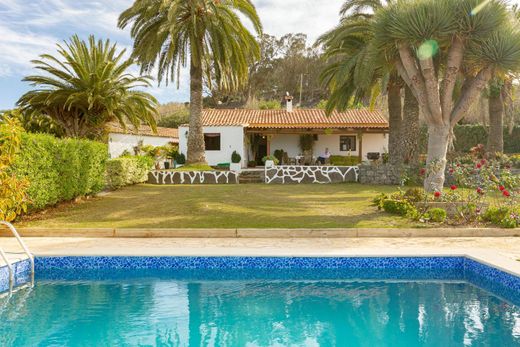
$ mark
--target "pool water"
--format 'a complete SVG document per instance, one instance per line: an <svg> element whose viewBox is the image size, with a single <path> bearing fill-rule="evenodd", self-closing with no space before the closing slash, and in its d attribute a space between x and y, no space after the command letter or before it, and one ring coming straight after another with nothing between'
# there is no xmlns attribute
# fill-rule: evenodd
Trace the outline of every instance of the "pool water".
<svg viewBox="0 0 520 347"><path fill-rule="evenodd" d="M304 271L213 270L181 271L151 270L117 270L48 271L39 275L34 288L21 289L12 296L0 298L0 346L371 346L520 346L520 305L503 300L487 291L455 278L425 280L426 275L417 272L408 279L398 279L389 272L385 275L389 280L367 279L369 270L364 271L364 279L358 280L349 272L316 270Z"/></svg>

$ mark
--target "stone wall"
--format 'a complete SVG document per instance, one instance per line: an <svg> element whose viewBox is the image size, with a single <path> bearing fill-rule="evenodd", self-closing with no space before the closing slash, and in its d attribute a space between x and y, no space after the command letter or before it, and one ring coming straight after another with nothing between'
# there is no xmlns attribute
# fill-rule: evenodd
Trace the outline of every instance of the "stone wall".
<svg viewBox="0 0 520 347"><path fill-rule="evenodd" d="M232 171L153 171L149 173L148 182L150 184L167 185L176 184L238 184L239 173Z"/></svg>
<svg viewBox="0 0 520 347"><path fill-rule="evenodd" d="M280 184L303 183L311 183L324 184L331 183L354 182L358 180L358 166L274 166L276 167L266 168L265 173L265 184Z"/></svg>
<svg viewBox="0 0 520 347"><path fill-rule="evenodd" d="M359 182L363 184L384 185L397 185L401 184L403 170L387 164L363 164L359 166Z"/></svg>

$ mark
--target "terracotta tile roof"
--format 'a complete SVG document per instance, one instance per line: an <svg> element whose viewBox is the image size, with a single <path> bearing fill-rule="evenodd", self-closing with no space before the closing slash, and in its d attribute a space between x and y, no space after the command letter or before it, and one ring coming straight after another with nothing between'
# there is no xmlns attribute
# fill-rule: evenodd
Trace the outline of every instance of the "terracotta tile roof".
<svg viewBox="0 0 520 347"><path fill-rule="evenodd" d="M127 125L126 131L119 123L111 123L107 126L107 130L109 133L128 134L146 136L164 137L178 140L179 135L178 134L178 129L157 127L157 133L154 133L151 127L145 125L141 125L137 131L132 125Z"/></svg>
<svg viewBox="0 0 520 347"><path fill-rule="evenodd" d="M261 110L239 109L207 109L203 111L202 121L204 126L242 126L250 128L388 128L388 122L381 112L376 110L362 109L348 110L344 112L334 112L328 117L323 109L296 109L292 112L288 112L284 109L280 110Z"/></svg>

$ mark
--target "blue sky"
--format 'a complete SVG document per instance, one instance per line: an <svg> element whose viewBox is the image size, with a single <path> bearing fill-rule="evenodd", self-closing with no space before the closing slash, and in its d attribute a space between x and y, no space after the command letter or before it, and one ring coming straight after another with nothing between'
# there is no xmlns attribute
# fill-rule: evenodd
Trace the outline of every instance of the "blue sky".
<svg viewBox="0 0 520 347"><path fill-rule="evenodd" d="M117 42L120 48L130 49L132 43L127 31L118 30L116 23L119 13L131 5L133 1L127 0L0 0L0 73L0 109L12 108L20 96L29 89L29 86L21 81L22 77L35 72L31 67L31 60L37 58L40 53L55 53L55 44L64 40L76 33L84 38L93 33L98 38L110 38L113 42ZM256 5L266 33L279 36L291 32L302 32L308 34L311 40L336 24L338 19L338 12L343 0L252 0ZM180 86L160 87L156 86L149 91L163 103L171 101L187 101L189 97L186 72L181 77Z"/></svg>

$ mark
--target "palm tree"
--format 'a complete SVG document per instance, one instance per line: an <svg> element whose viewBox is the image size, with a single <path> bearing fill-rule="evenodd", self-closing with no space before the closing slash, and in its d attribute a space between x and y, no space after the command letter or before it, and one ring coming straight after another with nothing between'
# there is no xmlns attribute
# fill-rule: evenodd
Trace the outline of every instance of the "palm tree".
<svg viewBox="0 0 520 347"><path fill-rule="evenodd" d="M403 0L379 10L374 21L375 39L381 52L389 62L395 65L400 75L415 95L428 125L429 139L428 143L427 174L425 189L429 191L440 191L444 186L447 149L454 138L453 133L454 127L466 114L494 74L520 69L520 34L513 23L513 19L503 1L495 0L483 2L476 0Z"/></svg>
<svg viewBox="0 0 520 347"><path fill-rule="evenodd" d="M504 103L505 83L502 79L494 77L490 82L488 88L488 92L489 126L490 124L487 148L487 152L493 154L503 152L504 144L504 140L503 133L504 129L503 125L504 109Z"/></svg>
<svg viewBox="0 0 520 347"><path fill-rule="evenodd" d="M203 91L203 77L208 81L213 81L223 90L235 90L244 86L247 80L249 65L260 56L259 46L255 38L241 21L240 14L249 19L257 33L261 33L261 24L255 8L250 0L136 0L133 5L121 14L119 20L119 28L125 28L132 22L131 35L134 40L133 54L141 65L143 72L149 72L156 68L158 80L174 81L178 76L180 68L186 66L189 60L190 74L190 114L187 161L188 164L205 163L205 146L201 119Z"/></svg>
<svg viewBox="0 0 520 347"><path fill-rule="evenodd" d="M405 89L405 100L403 106L402 99L402 90L404 83L392 66L378 56L378 52L374 44L374 34L372 25L375 12L393 1L371 0L347 0L341 9L342 21L337 27L320 37L318 41L325 49L325 57L331 61L323 73L322 78L332 91L327 104L327 111L331 112L335 108L341 110L347 109L352 101L356 102L368 96L373 96L379 92L381 83L387 92L390 131L389 144L389 157L392 165L411 164L417 164L418 158L417 150L419 113L418 106L410 92Z"/></svg>
<svg viewBox="0 0 520 347"><path fill-rule="evenodd" d="M59 58L46 54L40 56L40 60L34 60L35 68L43 74L25 77L24 81L30 82L35 89L24 94L18 102L22 112L30 114L36 117L47 116L60 126L67 137L91 137L99 135L103 130L106 123L117 120L124 126L129 122L137 127L144 121L155 129L156 99L149 94L135 89L150 86L150 77L135 77L129 74L128 70L135 62L131 59L124 59L125 50L118 52L115 44L111 45L109 40L97 41L91 35L87 43L74 35L65 45L58 45Z"/></svg>

